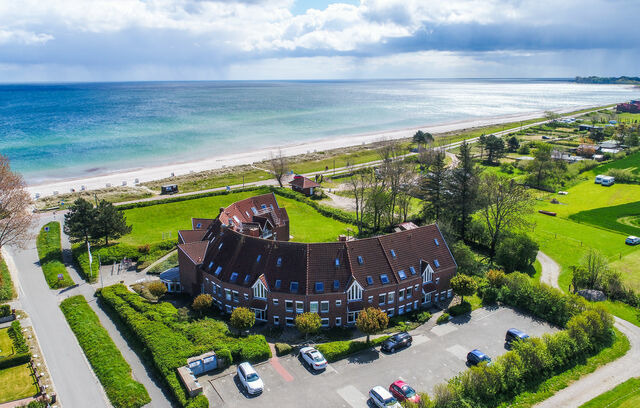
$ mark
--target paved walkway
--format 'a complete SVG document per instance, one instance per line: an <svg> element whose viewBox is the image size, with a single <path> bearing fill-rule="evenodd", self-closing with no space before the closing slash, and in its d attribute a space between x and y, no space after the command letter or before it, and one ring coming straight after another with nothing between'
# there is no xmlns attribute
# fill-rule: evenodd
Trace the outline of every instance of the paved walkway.
<svg viewBox="0 0 640 408"><path fill-rule="evenodd" d="M588 375L584 376L566 388L559 391L551 397L535 406L539 408L554 408L558 407L569 408L576 408L590 400L633 377L640 376L640 328L622 319L615 317L615 327L628 337L631 347L626 355L600 368ZM539 251L538 258L542 266L542 274L541 281L554 287L558 287L557 279L560 268L558 264L546 255Z"/></svg>

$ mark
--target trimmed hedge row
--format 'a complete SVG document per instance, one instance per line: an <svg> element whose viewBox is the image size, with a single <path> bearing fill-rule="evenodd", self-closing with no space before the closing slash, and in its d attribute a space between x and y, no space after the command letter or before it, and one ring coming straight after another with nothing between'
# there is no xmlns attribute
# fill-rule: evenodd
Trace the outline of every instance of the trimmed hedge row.
<svg viewBox="0 0 640 408"><path fill-rule="evenodd" d="M11 313L11 309L10 305L6 304L2 304L4 305L0 305L0 318L9 316Z"/></svg>
<svg viewBox="0 0 640 408"><path fill-rule="evenodd" d="M141 407L152 401L143 385L132 378L131 368L124 358L106 330L101 324L96 314L91 308L83 296L79 295L64 300L60 307L85 354L111 402L115 408Z"/></svg>
<svg viewBox="0 0 640 408"><path fill-rule="evenodd" d="M31 353L27 352L27 353L14 354L14 355L4 358L0 359L0 369L4 369L24 364L29 363L31 359Z"/></svg>
<svg viewBox="0 0 640 408"><path fill-rule="evenodd" d="M353 215L339 209L322 205L300 193L287 189L278 187L268 186L266 189L278 195L301 202L308 205L313 208L322 215L342 222L354 225L358 223Z"/></svg>
<svg viewBox="0 0 640 408"><path fill-rule="evenodd" d="M5 301L11 300L15 296L15 292L14 288L8 268L4 260L0 256L0 302Z"/></svg>
<svg viewBox="0 0 640 408"><path fill-rule="evenodd" d="M61 247L60 223L56 221L46 224L41 230L36 241L40 264L48 284L50 288L61 288L73 285L74 283L70 277L64 264ZM59 273L63 275L63 279L59 281L58 277ZM46 227L50 228L48 232L44 231Z"/></svg>
<svg viewBox="0 0 640 408"><path fill-rule="evenodd" d="M293 348L291 345L284 343L275 343L275 348L277 357L278 356L282 356L290 354L293 350Z"/></svg>
<svg viewBox="0 0 640 408"><path fill-rule="evenodd" d="M15 319L12 323L8 331L9 336L12 340L16 353L29 353L29 347L23 334L21 325L19 321Z"/></svg>
<svg viewBox="0 0 640 408"><path fill-rule="evenodd" d="M374 347L381 344L391 336L383 336L372 340L368 344L364 341L355 340L341 341L337 341L320 344L315 348L323 354L328 362L333 362L344 358L351 354Z"/></svg>

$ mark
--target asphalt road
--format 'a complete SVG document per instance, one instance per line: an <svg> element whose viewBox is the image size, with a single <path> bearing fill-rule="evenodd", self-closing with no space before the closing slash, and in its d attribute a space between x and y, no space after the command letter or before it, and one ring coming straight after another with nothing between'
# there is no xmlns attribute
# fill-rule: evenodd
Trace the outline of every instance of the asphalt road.
<svg viewBox="0 0 640 408"><path fill-rule="evenodd" d="M332 364L322 373L315 374L306 369L294 355L278 359L282 368L270 362L259 365L256 369L265 382L265 390L262 395L250 397L243 392L234 374L203 384L213 406L238 407L346 407L367 407L368 392L374 385L381 385L386 388L396 379L403 379L418 390L430 392L436 384L443 382L465 369L466 353L477 347L493 358L507 351L504 346L505 331L512 327L516 327L534 336L556 331L549 324L518 313L508 307L478 309L469 317L463 317L441 326L426 324L413 332L413 343L410 348L388 355L377 350L364 352Z"/></svg>

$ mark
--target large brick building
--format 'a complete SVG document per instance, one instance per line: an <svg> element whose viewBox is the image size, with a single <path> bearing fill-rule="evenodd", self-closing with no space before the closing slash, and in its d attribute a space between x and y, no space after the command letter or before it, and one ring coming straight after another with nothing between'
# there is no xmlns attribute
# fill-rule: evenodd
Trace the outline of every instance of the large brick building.
<svg viewBox="0 0 640 408"><path fill-rule="evenodd" d="M237 202L226 208L222 208L217 219L192 219L193 230L179 232L180 243L178 247L180 280L183 291L191 294L210 293L218 307L229 313L237 306L250 307L256 314L257 320L276 325L293 325L296 314L310 311L320 314L324 327L354 324L361 309L371 306L378 307L391 315L406 313L452 296L450 280L456 273L457 266L437 225L433 224L366 239L325 243L308 243L289 242L289 222L286 210L279 207L274 194L266 194Z"/></svg>

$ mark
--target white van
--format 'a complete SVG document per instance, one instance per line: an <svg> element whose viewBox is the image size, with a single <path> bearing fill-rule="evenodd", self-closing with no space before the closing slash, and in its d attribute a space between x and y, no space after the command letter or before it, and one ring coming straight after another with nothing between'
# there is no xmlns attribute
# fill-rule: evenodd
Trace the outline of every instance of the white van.
<svg viewBox="0 0 640 408"><path fill-rule="evenodd" d="M615 178L611 176L604 176L602 179L600 184L603 186L610 186L614 184L615 180Z"/></svg>
<svg viewBox="0 0 640 408"><path fill-rule="evenodd" d="M603 178L607 176L603 175L597 175L595 178L595 183L597 184L601 184Z"/></svg>

